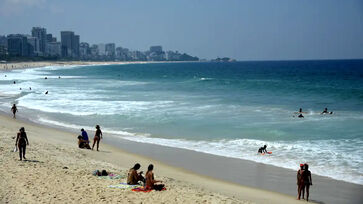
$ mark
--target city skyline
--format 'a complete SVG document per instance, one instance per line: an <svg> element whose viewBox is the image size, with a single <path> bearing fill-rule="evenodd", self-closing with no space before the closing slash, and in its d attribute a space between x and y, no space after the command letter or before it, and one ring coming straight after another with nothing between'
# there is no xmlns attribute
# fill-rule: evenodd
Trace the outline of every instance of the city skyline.
<svg viewBox="0 0 363 204"><path fill-rule="evenodd" d="M31 34L16 34L0 35L0 60L4 61L8 60L12 61L23 60L74 60L97 61L199 61L199 57L194 57L185 53L181 53L177 51L164 51L161 45L151 46L145 51L133 50L123 47L116 47L116 43L108 43L90 44L86 42L81 42L81 37L72 31L60 31L60 41L50 33L47 33L47 29L42 27L33 27L31 30ZM223 61L229 61L232 59L227 58L223 58Z"/></svg>
<svg viewBox="0 0 363 204"><path fill-rule="evenodd" d="M133 50L142 50L151 45L161 45L168 50L182 50L194 56L210 59L227 56L240 60L271 60L316 59L340 59L363 58L363 2L358 0L339 1L335 0L328 1L324 0L318 2L308 1L287 0L269 1L238 1L232 0L227 3L213 0L209 1L175 1L171 2L159 1L108 1L107 4L95 0L83 1L75 1L65 0L60 2L45 0L5 0L0 3L0 26L5 29L0 30L0 35L11 33L23 33L31 27L36 26L46 27L50 33L55 33L57 38L61 38L56 31L65 30L72 30L84 37L83 41L93 44L113 42ZM21 24L17 23L19 18L23 20Z"/></svg>

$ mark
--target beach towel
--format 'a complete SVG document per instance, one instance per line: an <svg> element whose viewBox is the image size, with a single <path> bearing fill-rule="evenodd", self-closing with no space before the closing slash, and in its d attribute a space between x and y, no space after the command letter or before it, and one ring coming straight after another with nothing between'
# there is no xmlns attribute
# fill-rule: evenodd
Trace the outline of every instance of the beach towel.
<svg viewBox="0 0 363 204"><path fill-rule="evenodd" d="M140 185L130 185L126 183L121 183L114 185L110 185L107 187L112 188L127 189L131 189L133 188L140 187Z"/></svg>
<svg viewBox="0 0 363 204"><path fill-rule="evenodd" d="M137 192L148 192L153 191L151 189L147 189L144 187L138 187L133 189L132 190L132 191Z"/></svg>

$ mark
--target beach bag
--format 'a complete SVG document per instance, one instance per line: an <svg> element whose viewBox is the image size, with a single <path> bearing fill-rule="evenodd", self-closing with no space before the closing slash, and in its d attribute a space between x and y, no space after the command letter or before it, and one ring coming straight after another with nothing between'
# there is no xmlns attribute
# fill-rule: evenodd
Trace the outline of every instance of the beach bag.
<svg viewBox="0 0 363 204"><path fill-rule="evenodd" d="M164 186L166 186L164 184L160 184L158 185L154 185L154 189L157 191L161 191L164 190Z"/></svg>
<svg viewBox="0 0 363 204"><path fill-rule="evenodd" d="M108 176L108 174L106 170L102 170L101 175L102 176Z"/></svg>

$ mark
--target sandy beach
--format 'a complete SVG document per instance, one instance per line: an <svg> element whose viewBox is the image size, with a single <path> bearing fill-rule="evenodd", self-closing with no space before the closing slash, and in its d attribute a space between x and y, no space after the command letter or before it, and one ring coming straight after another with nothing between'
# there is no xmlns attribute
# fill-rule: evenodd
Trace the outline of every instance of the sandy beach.
<svg viewBox="0 0 363 204"><path fill-rule="evenodd" d="M0 115L0 122L1 142L0 147L1 154L0 158L3 175L3 180L0 184L0 203L109 203L113 202L130 203L245 203L301 203L292 196L246 187L210 178L206 176L198 175L182 169L173 167L152 159L123 151L117 148L102 143L100 152L77 148L75 134L33 124L25 121L15 120L8 116ZM163 180L168 190L160 192L155 191L148 193L134 192L129 189L116 189L107 187L124 181L127 170L136 162L140 162L143 171L150 162L156 166L154 171L157 179ZM18 152L13 152L16 132L23 125L26 129L30 143L27 149L27 161L19 161ZM110 180L97 178L91 174L94 169L104 169L124 177L118 180Z"/></svg>

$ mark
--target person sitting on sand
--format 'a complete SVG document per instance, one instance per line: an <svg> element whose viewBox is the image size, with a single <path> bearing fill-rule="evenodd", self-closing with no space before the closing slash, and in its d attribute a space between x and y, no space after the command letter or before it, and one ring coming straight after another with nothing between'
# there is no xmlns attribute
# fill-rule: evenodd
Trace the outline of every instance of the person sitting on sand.
<svg viewBox="0 0 363 204"><path fill-rule="evenodd" d="M87 132L82 128L81 131L81 133L83 140L89 144L89 140Z"/></svg>
<svg viewBox="0 0 363 204"><path fill-rule="evenodd" d="M97 151L99 151L99 143L100 141L103 137L102 132L99 125L96 125L96 130L93 143L92 150L93 150L96 143L97 143Z"/></svg>
<svg viewBox="0 0 363 204"><path fill-rule="evenodd" d="M132 185L137 185L139 181L143 181L141 182L145 183L145 179L142 175L143 172L142 171L138 173L137 170L141 167L139 163L136 163L133 168L130 169L128 173L127 182L127 184Z"/></svg>
<svg viewBox="0 0 363 204"><path fill-rule="evenodd" d="M16 104L13 104L12 108L11 109L11 110L13 114L13 118L16 119L16 113L18 110L16 106Z"/></svg>
<svg viewBox="0 0 363 204"><path fill-rule="evenodd" d="M157 183L161 183L163 182L159 180L155 180L154 178L153 169L153 164L151 164L148 166L148 170L145 176L146 178L146 189L150 189L153 190L151 189L159 190L159 191L163 189L164 188L164 184L155 184Z"/></svg>
<svg viewBox="0 0 363 204"><path fill-rule="evenodd" d="M312 183L311 173L308 169L308 164L304 164L304 170L302 174L302 178L306 192L306 201L310 200L309 199L309 191L310 185L314 185Z"/></svg>
<svg viewBox="0 0 363 204"><path fill-rule="evenodd" d="M25 156L26 150L26 145L29 145L29 143L26 132L24 127L21 127L18 132L17 135L15 146L18 146L19 152L20 162L22 159L26 160Z"/></svg>
<svg viewBox="0 0 363 204"><path fill-rule="evenodd" d="M266 150L267 146L268 145L264 145L264 146L259 148L258 153L262 153L260 154L264 153L267 153L267 148Z"/></svg>
<svg viewBox="0 0 363 204"><path fill-rule="evenodd" d="M301 194L302 192L302 198L304 199L305 188L303 178L302 180L302 175L304 171L304 164L300 164L300 168L297 172L297 178L298 194L297 199L300 200Z"/></svg>
<svg viewBox="0 0 363 204"><path fill-rule="evenodd" d="M89 146L89 141L84 140L82 136L80 135L76 138L78 138L78 144L79 148L84 148L91 149L90 144Z"/></svg>

